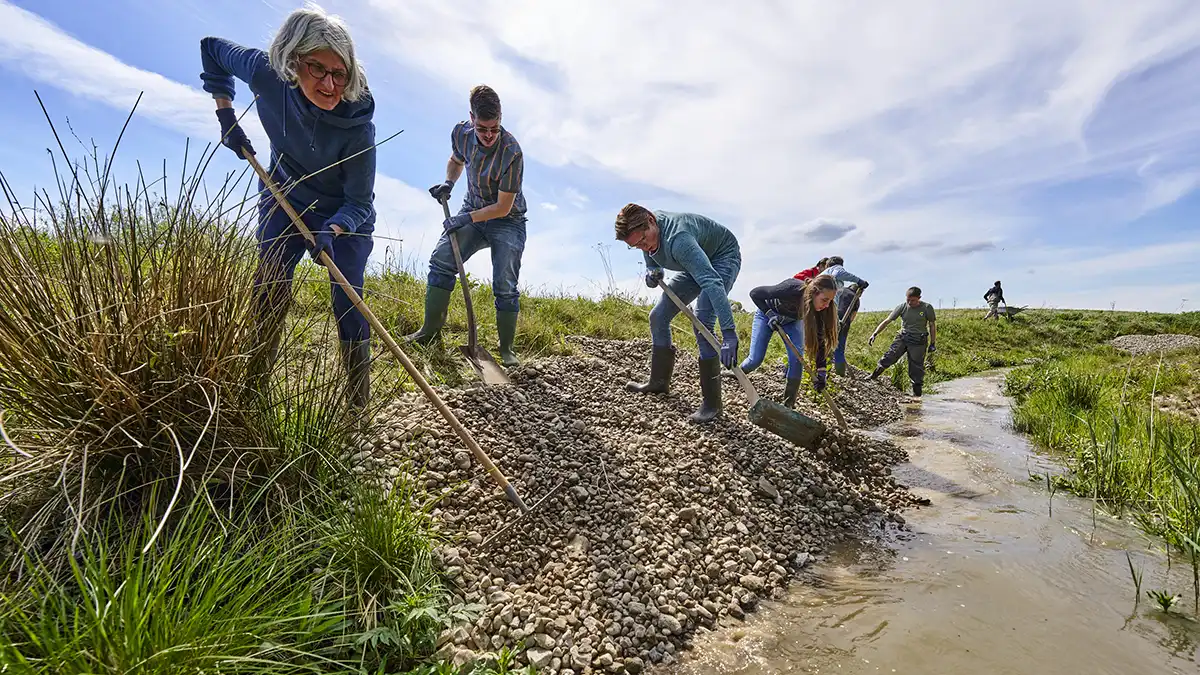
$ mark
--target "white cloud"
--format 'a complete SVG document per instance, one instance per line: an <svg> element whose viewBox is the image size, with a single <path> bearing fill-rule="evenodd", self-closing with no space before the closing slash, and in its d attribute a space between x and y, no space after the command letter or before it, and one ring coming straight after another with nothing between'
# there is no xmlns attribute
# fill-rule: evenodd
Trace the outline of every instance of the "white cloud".
<svg viewBox="0 0 1200 675"><path fill-rule="evenodd" d="M558 205L550 202L543 202L539 205L545 210L553 212L558 210Z"/></svg>

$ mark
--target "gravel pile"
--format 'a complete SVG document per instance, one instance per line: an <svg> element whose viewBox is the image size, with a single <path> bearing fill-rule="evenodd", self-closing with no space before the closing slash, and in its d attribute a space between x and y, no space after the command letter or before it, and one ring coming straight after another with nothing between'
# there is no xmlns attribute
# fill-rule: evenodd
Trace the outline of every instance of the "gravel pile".
<svg viewBox="0 0 1200 675"><path fill-rule="evenodd" d="M1162 352L1170 352L1200 347L1200 337L1180 334L1161 334L1157 335L1128 335L1120 336L1110 341L1110 345L1134 355L1155 354Z"/></svg>
<svg viewBox="0 0 1200 675"><path fill-rule="evenodd" d="M740 619L763 598L781 596L789 580L819 551L838 540L904 524L898 511L916 502L890 475L890 466L906 458L899 447L854 431L842 435L823 413L829 431L814 452L804 451L748 423L743 395L733 382L724 382L725 411L719 421L701 428L685 421L700 402L695 357L681 350L669 396L637 395L623 391L625 379L645 377L650 343L572 338L583 355L539 360L510 372L514 385L444 391L447 402L530 506L559 486L535 513L484 547L481 543L518 514L432 408L419 394L397 400L381 417L382 431L356 457L365 471L395 474L404 459L423 467L426 488L444 496L436 515L459 540L438 554L461 599L486 606L475 625L452 628L442 636L442 654L458 663L471 662L476 652L524 643L526 661L549 673L638 672L652 665L671 663L693 633L729 617ZM881 384L843 381L844 414L856 420L890 417ZM763 395L778 397L783 387L758 374ZM797 406L815 415L809 400Z"/></svg>

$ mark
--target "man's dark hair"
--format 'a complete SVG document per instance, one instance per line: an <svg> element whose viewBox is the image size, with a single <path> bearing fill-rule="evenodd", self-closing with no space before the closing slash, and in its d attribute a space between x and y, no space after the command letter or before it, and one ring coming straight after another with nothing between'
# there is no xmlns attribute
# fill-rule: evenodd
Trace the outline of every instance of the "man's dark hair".
<svg viewBox="0 0 1200 675"><path fill-rule="evenodd" d="M828 265L832 266L833 265L844 265L844 259L840 256L830 256L828 259Z"/></svg>
<svg viewBox="0 0 1200 675"><path fill-rule="evenodd" d="M906 297L921 297L921 288L914 286L908 289L906 293Z"/></svg>
<svg viewBox="0 0 1200 675"><path fill-rule="evenodd" d="M470 108L476 119L486 121L499 120L501 115L501 104L497 93L490 87L486 85L478 85L471 89L470 98Z"/></svg>
<svg viewBox="0 0 1200 675"><path fill-rule="evenodd" d="M615 221L615 229L616 239L623 240L636 231L647 227L656 220L652 212L636 203L630 203L621 209Z"/></svg>
<svg viewBox="0 0 1200 675"><path fill-rule="evenodd" d="M995 280L995 286L999 287L1000 285L1001 287L1001 281L997 280L996 282Z"/></svg>

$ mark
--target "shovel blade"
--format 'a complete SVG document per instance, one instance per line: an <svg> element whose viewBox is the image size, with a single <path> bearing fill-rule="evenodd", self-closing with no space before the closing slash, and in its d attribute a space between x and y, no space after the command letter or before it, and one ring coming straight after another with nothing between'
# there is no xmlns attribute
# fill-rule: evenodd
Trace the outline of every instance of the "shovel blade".
<svg viewBox="0 0 1200 675"><path fill-rule="evenodd" d="M797 445L811 450L815 449L826 429L824 423L766 399L760 399L749 410L749 419L754 424Z"/></svg>
<svg viewBox="0 0 1200 675"><path fill-rule="evenodd" d="M487 351L481 347L476 347L473 351L469 345L460 345L459 349L479 375L484 383L490 385L509 384L511 381L503 369Z"/></svg>

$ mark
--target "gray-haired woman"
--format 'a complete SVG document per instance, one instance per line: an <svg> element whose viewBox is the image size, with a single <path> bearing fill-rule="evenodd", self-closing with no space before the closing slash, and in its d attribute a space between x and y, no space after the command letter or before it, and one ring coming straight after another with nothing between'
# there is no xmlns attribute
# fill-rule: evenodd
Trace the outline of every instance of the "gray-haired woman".
<svg viewBox="0 0 1200 675"><path fill-rule="evenodd" d="M260 262L255 282L260 330L267 356L258 360L250 381L258 387L276 358L294 270L308 247L315 260L321 251L327 252L361 296L366 263L373 247L375 156L374 103L344 23L311 4L288 15L266 52L213 37L201 39L203 89L214 96L224 144L240 156L254 151L237 121L233 106L235 77L245 82L257 97L257 113L271 144L270 173L314 235L315 243L311 248L260 181L258 234ZM350 407L364 409L369 397L370 326L341 289L333 283L332 298L347 376Z"/></svg>

